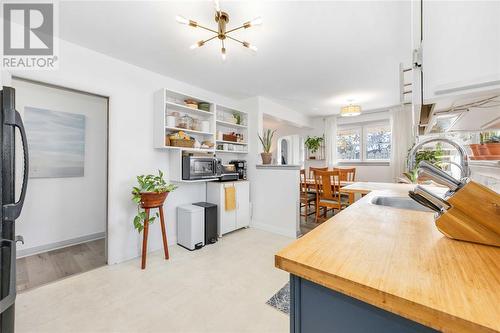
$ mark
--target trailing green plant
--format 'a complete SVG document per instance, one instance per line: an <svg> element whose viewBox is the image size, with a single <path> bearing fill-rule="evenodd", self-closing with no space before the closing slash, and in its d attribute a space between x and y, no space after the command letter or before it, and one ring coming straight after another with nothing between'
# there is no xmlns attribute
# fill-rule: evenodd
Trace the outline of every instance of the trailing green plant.
<svg viewBox="0 0 500 333"><path fill-rule="evenodd" d="M324 140L324 137L314 136L311 137L309 136L308 135L304 143L305 145L312 154L316 153L321 146L321 144Z"/></svg>
<svg viewBox="0 0 500 333"><path fill-rule="evenodd" d="M236 124L240 125L241 123L241 118L242 120L241 114L237 112L233 112L232 116L233 114L233 116L236 120Z"/></svg>
<svg viewBox="0 0 500 333"><path fill-rule="evenodd" d="M163 177L163 174L161 170L158 170L158 175L141 175L137 177L138 186L134 186L132 192L132 199L137 205L137 213L133 220L133 224L136 229L140 232L143 230L144 226L143 224L146 218L146 214L144 209L140 206L141 198L141 194L149 192L154 193L158 193L171 192L175 190L178 186L171 184L167 184ZM147 222L151 224L158 217L158 213L156 213L156 216L149 217Z"/></svg>
<svg viewBox="0 0 500 333"><path fill-rule="evenodd" d="M272 139L274 135L276 130L267 129L266 131L265 129L263 136L258 135L260 141L263 147L263 149L265 153L269 153L271 150L272 143Z"/></svg>
<svg viewBox="0 0 500 333"><path fill-rule="evenodd" d="M431 150L421 150L416 153L415 158L415 168L411 170L408 170L402 174L412 183L417 183L417 174L418 166L421 161L426 161L438 167L441 167L442 161L443 152L441 143L437 143L435 149Z"/></svg>

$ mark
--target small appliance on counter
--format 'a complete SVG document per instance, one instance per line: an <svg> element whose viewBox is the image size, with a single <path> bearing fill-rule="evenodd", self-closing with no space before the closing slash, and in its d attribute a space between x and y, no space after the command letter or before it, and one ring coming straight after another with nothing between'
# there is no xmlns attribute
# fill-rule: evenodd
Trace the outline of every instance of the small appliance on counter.
<svg viewBox="0 0 500 333"><path fill-rule="evenodd" d="M208 155L195 155L191 153L187 153L182 156L182 180L187 180L216 179L221 175L221 160L213 156Z"/></svg>
<svg viewBox="0 0 500 333"><path fill-rule="evenodd" d="M222 166L222 170L221 174L219 178L220 181L234 181L239 179L239 175L237 171L236 172L236 167L232 164L223 164Z"/></svg>
<svg viewBox="0 0 500 333"><path fill-rule="evenodd" d="M205 219L204 215L205 209L197 205L185 205L177 207L177 244L189 250L196 250L202 248L205 244L204 240L205 238Z"/></svg>
<svg viewBox="0 0 500 333"><path fill-rule="evenodd" d="M235 171L238 173L240 181L241 180L246 180L247 178L247 162L244 160L233 160L229 162L229 163L235 166Z"/></svg>
<svg viewBox="0 0 500 333"><path fill-rule="evenodd" d="M205 245L212 244L218 241L217 219L217 205L212 203L204 202L198 202L193 204L193 205L202 207L204 210L204 239Z"/></svg>

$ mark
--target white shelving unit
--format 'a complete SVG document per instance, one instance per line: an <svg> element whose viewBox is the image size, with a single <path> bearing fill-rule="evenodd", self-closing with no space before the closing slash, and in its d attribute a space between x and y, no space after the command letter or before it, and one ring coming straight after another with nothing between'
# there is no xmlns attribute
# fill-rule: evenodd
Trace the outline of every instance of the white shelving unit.
<svg viewBox="0 0 500 333"><path fill-rule="evenodd" d="M170 165L170 181L190 183L205 182L210 180L204 180L188 181L182 180L182 158L183 152L212 155L216 154L247 154L248 125L248 117L245 112L223 106L207 100L190 95L166 89L161 89L154 94L154 148L169 151L170 157L169 161ZM180 131L184 131L183 132L200 142L207 141L214 143L213 147L209 149L176 147L165 145L166 135ZM195 119L209 122L209 131L203 131L187 128L189 129L180 128L176 126L167 126L167 116L172 114L172 112L178 112L181 116L188 115ZM244 142L236 142L220 140L216 140L218 132L226 134L234 132L243 136ZM198 102L210 103L209 111L194 109L183 104L188 99ZM240 124L235 123L234 113L239 115L241 120Z"/></svg>
<svg viewBox="0 0 500 333"><path fill-rule="evenodd" d="M218 153L241 154L247 154L248 152L247 144L246 140L248 140L248 117L247 113L220 105L216 105L216 147L215 151ZM244 142L235 142L222 140L220 133L226 134L230 134L232 131L243 136ZM239 115L240 123L235 122L234 114Z"/></svg>
<svg viewBox="0 0 500 333"><path fill-rule="evenodd" d="M154 101L155 108L154 117L154 147L161 149L169 149L200 152L214 152L214 148L209 149L195 148L189 148L166 146L165 143L166 135L177 132L182 131L194 138L201 143L204 141L209 141L215 144L215 112L216 108L214 103L194 96L173 91L166 89L161 89L155 94ZM209 121L209 131L207 132L186 128L181 128L174 126L167 126L167 116L177 111L181 117L187 115L200 121ZM199 103L200 102L210 103L210 111L206 111L192 108L182 104L186 99L194 100Z"/></svg>

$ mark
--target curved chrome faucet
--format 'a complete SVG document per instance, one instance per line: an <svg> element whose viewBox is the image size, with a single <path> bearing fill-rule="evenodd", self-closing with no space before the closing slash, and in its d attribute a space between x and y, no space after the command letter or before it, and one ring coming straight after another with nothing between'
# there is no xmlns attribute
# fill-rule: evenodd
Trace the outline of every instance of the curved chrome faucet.
<svg viewBox="0 0 500 333"><path fill-rule="evenodd" d="M420 148L429 143L434 142L442 142L447 143L451 145L456 148L459 153L461 161L459 166L461 173L461 178L470 177L470 171L468 159L468 154L463 146L449 139L443 138L430 138L432 139L425 140L415 145L411 150L409 154L408 161L408 169L413 170L416 166L416 154Z"/></svg>

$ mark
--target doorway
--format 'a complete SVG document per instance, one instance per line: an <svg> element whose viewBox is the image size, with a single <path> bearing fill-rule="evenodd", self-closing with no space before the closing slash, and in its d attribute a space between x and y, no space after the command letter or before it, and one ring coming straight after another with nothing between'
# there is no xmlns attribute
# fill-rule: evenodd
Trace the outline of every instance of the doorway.
<svg viewBox="0 0 500 333"><path fill-rule="evenodd" d="M28 189L22 214L16 222L16 233L24 237L24 244L17 245L17 291L23 291L107 264L107 214L108 160L108 107L109 101L106 97L16 77L12 78L12 85L16 90L16 108L20 113L25 125L30 156L30 164ZM16 189L20 187L22 170L16 170ZM16 161L16 166L22 167L22 161ZM21 158L21 150L16 155L16 159Z"/></svg>

